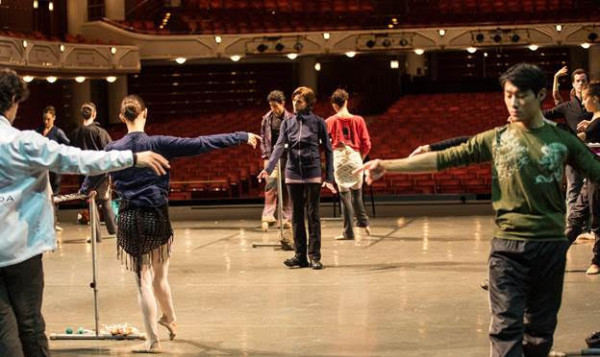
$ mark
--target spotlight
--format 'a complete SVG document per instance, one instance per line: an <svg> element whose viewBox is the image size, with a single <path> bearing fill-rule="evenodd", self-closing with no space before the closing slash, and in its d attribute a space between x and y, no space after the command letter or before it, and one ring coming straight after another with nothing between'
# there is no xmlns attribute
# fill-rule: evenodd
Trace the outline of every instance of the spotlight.
<svg viewBox="0 0 600 357"><path fill-rule="evenodd" d="M60 52L64 52L65 51L65 47L62 43L59 47Z"/></svg>
<svg viewBox="0 0 600 357"><path fill-rule="evenodd" d="M409 44L408 40L404 39L401 39L399 42L400 45L403 46L407 46Z"/></svg>
<svg viewBox="0 0 600 357"><path fill-rule="evenodd" d="M496 33L492 38L494 42L498 43L502 41L502 36L498 33Z"/></svg>
<svg viewBox="0 0 600 357"><path fill-rule="evenodd" d="M532 51L535 51L540 47L534 44L532 44L527 47Z"/></svg>
<svg viewBox="0 0 600 357"><path fill-rule="evenodd" d="M468 47L467 50L470 54L471 52L471 54L476 52L477 50L477 48L473 47Z"/></svg>
<svg viewBox="0 0 600 357"><path fill-rule="evenodd" d="M259 44L257 47L257 51L261 53L265 52L268 48L269 47L265 44Z"/></svg>
<svg viewBox="0 0 600 357"><path fill-rule="evenodd" d="M108 76L107 78L106 76L106 81L110 83L114 83L117 79L117 77L115 76Z"/></svg>
<svg viewBox="0 0 600 357"><path fill-rule="evenodd" d="M388 24L388 28L391 29L395 28L394 27L394 25L392 24Z"/></svg>
<svg viewBox="0 0 600 357"><path fill-rule="evenodd" d="M391 40L387 39L386 39L382 41L382 45L385 47L390 47L392 43Z"/></svg>
<svg viewBox="0 0 600 357"><path fill-rule="evenodd" d="M221 36L215 36L215 38L214 38L216 43L219 44L223 41L222 40Z"/></svg>
<svg viewBox="0 0 600 357"><path fill-rule="evenodd" d="M587 37L590 42L595 42L598 38L598 34L594 32L592 32L587 36L589 37Z"/></svg>
<svg viewBox="0 0 600 357"><path fill-rule="evenodd" d="M48 5L48 8L51 13L54 9L54 5L52 1L50 1Z"/></svg>
<svg viewBox="0 0 600 357"><path fill-rule="evenodd" d="M112 55L116 54L117 50L116 47L111 47L110 51Z"/></svg>
<svg viewBox="0 0 600 357"><path fill-rule="evenodd" d="M440 37L444 37L446 33L447 32L443 29L440 29L438 32L440 36Z"/></svg>
<svg viewBox="0 0 600 357"><path fill-rule="evenodd" d="M57 79L58 78L54 76L50 76L45 79L50 83L55 83Z"/></svg>
<svg viewBox="0 0 600 357"><path fill-rule="evenodd" d="M352 58L356 56L356 52L354 51L349 51L345 53L346 56L350 58Z"/></svg>
<svg viewBox="0 0 600 357"><path fill-rule="evenodd" d="M323 32L323 37L325 40L329 40L330 38L330 34L329 32L325 32L324 34Z"/></svg>
<svg viewBox="0 0 600 357"><path fill-rule="evenodd" d="M399 67L399 61L397 60L391 60L390 63L390 68L393 69L398 69Z"/></svg>
<svg viewBox="0 0 600 357"><path fill-rule="evenodd" d="M475 37L476 41L480 43L484 41L484 35L480 33L478 33Z"/></svg>
<svg viewBox="0 0 600 357"><path fill-rule="evenodd" d="M38 9L39 5L38 0L34 0L33 3L33 7L34 9Z"/></svg>
<svg viewBox="0 0 600 357"><path fill-rule="evenodd" d="M234 62L238 62L241 58L241 56L239 55L233 55L229 58Z"/></svg>
<svg viewBox="0 0 600 357"><path fill-rule="evenodd" d="M556 25L556 27L555 27L557 32L561 32L562 30L562 25Z"/></svg>
<svg viewBox="0 0 600 357"><path fill-rule="evenodd" d="M583 43L582 42L581 47L585 49L589 49L591 45L589 44L591 43L589 43L585 42L587 43Z"/></svg>
<svg viewBox="0 0 600 357"><path fill-rule="evenodd" d="M32 76L25 75L27 76L23 76L23 80L28 83L32 81L33 81L34 77Z"/></svg>
<svg viewBox="0 0 600 357"><path fill-rule="evenodd" d="M23 40L22 42L22 46L25 48L29 47L28 46L28 42L27 40Z"/></svg>
<svg viewBox="0 0 600 357"><path fill-rule="evenodd" d="M288 56L287 57L291 60L293 60L297 58L298 56L298 54L296 53L290 53L286 55Z"/></svg>
<svg viewBox="0 0 600 357"><path fill-rule="evenodd" d="M83 83L86 79L86 77L82 76L77 76L76 78L75 76L75 81L78 83Z"/></svg>
<svg viewBox="0 0 600 357"><path fill-rule="evenodd" d="M419 55L423 55L425 51L423 50L425 49L416 49L414 50L415 54Z"/></svg>
<svg viewBox="0 0 600 357"><path fill-rule="evenodd" d="M284 48L285 46L281 43L277 43L275 46L275 50L279 52L281 52Z"/></svg>
<svg viewBox="0 0 600 357"><path fill-rule="evenodd" d="M318 61L316 64L315 62L314 68L316 71L320 71L321 69L321 65Z"/></svg>
<svg viewBox="0 0 600 357"><path fill-rule="evenodd" d="M303 44L300 42L296 42L293 47L297 52L301 52L303 48Z"/></svg>
<svg viewBox="0 0 600 357"><path fill-rule="evenodd" d="M517 34L513 34L510 39L511 39L511 41L515 43L520 41L520 36Z"/></svg>
<svg viewBox="0 0 600 357"><path fill-rule="evenodd" d="M184 64L187 60L186 58L182 57L177 57L175 60L176 63L180 64Z"/></svg>
<svg viewBox="0 0 600 357"><path fill-rule="evenodd" d="M376 44L376 42L372 39L368 39L370 40L366 41L365 45L369 48L373 48Z"/></svg>

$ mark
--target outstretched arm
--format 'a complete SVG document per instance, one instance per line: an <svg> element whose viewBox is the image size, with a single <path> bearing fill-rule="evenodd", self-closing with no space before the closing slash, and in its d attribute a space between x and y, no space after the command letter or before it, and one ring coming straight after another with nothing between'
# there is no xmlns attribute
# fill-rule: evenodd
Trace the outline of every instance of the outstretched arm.
<svg viewBox="0 0 600 357"><path fill-rule="evenodd" d="M425 173L438 171L437 154L431 152L420 155L401 159L387 160L373 160L368 162L361 167L355 170L353 174L361 173L363 170L366 174L366 180L369 185L374 181L379 179L388 172L411 173Z"/></svg>
<svg viewBox="0 0 600 357"><path fill-rule="evenodd" d="M152 137L154 143L153 148L167 157L171 158L196 155L213 150L234 146L246 142L254 147L261 138L254 134L245 132L234 132L236 133L201 136L194 138L185 138L169 136L158 136Z"/></svg>

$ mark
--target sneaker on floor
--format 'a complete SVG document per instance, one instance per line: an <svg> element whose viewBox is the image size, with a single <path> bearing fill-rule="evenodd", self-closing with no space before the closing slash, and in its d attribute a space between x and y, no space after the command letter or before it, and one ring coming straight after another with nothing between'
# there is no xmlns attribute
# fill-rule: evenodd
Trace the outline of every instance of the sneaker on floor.
<svg viewBox="0 0 600 357"><path fill-rule="evenodd" d="M273 216L262 216L262 222L272 223L276 223L277 221L275 217Z"/></svg>
<svg viewBox="0 0 600 357"><path fill-rule="evenodd" d="M600 273L600 266L596 265L597 264L593 264L587 269L586 274L587 275L596 275Z"/></svg>
<svg viewBox="0 0 600 357"><path fill-rule="evenodd" d="M291 268L296 266L300 268L304 268L309 266L309 262L308 261L305 257L303 258L297 257L299 256L295 256L291 258L284 261L285 265Z"/></svg>
<svg viewBox="0 0 600 357"><path fill-rule="evenodd" d="M321 270L323 268L323 264L318 260L312 260L311 258L310 263L310 265L313 270Z"/></svg>
<svg viewBox="0 0 600 357"><path fill-rule="evenodd" d="M349 238L345 236L342 234L343 235L339 235L333 238L336 240L354 240L354 238Z"/></svg>

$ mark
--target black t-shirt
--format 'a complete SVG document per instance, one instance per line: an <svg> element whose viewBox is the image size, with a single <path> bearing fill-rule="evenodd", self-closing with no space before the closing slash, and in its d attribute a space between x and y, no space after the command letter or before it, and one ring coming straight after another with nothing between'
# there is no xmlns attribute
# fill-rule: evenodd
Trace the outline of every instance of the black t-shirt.
<svg viewBox="0 0 600 357"><path fill-rule="evenodd" d="M591 122L585 130L586 138L585 142L588 143L600 143L600 117L591 121Z"/></svg>
<svg viewBox="0 0 600 357"><path fill-rule="evenodd" d="M272 148L274 147L277 141L278 136L279 138L280 129L283 118L279 117L275 114L273 112L272 116L271 125L271 135L272 133L271 139L272 137L271 144Z"/></svg>

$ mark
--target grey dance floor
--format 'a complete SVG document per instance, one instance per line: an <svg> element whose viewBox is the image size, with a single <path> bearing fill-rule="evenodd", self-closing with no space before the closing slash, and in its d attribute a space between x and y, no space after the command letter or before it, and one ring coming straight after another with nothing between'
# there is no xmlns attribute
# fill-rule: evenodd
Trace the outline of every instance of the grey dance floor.
<svg viewBox="0 0 600 357"><path fill-rule="evenodd" d="M489 321L487 293L478 286L487 275L486 262L493 225L489 204L465 206L440 205L381 209L380 215L372 220L372 235L367 237L360 230L357 241L336 241L332 238L341 232L341 221L325 220L322 224L322 270L289 269L281 263L292 253L266 248L252 248L252 241L276 241L279 233L274 229L264 234L259 228L260 209L256 208L209 209L171 208L176 236L169 274L180 332L174 341L168 341L167 331L159 326L165 356L258 356L262 357L341 356L486 356L489 352L487 332ZM84 241L89 234L88 228L74 223L73 212L61 212L63 231L59 236L60 248L44 257L46 283L43 308L48 333L93 326L92 291L88 286L91 275L91 247ZM591 241L573 246L569 253L563 300L555 342L556 350L576 350L584 347L584 336L600 328L599 276L585 276L591 254ZM134 275L116 261L115 239L107 239L99 247L99 298L101 323L108 324L128 322L143 330L142 316L137 303ZM131 355L129 351L140 341L50 341L53 356ZM323 216L331 215L330 209L323 209Z"/></svg>

